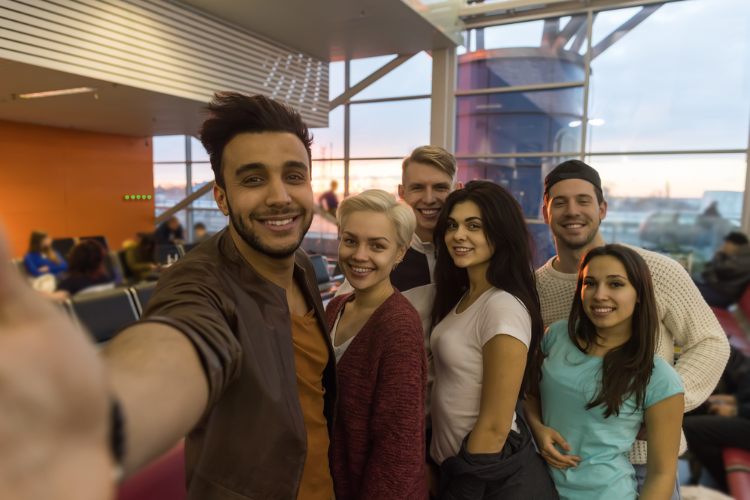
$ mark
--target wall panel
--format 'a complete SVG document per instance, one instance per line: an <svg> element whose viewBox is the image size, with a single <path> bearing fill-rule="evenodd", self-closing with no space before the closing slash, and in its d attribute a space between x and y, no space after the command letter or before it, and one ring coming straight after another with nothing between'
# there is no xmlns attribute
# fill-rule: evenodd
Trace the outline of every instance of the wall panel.
<svg viewBox="0 0 750 500"><path fill-rule="evenodd" d="M14 256L20 256L25 252L30 231L37 229L45 230L54 237L98 235L105 235L113 248L119 248L123 240L133 237L136 232L153 230L154 208L153 200L129 202L123 200L123 194L153 194L152 152L151 139L86 132L0 121L0 220L8 232Z"/></svg>

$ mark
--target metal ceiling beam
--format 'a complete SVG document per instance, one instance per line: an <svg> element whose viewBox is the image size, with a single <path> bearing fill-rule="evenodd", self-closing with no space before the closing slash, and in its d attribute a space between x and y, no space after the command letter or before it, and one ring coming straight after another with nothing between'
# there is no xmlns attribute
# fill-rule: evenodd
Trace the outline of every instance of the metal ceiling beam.
<svg viewBox="0 0 750 500"><path fill-rule="evenodd" d="M356 84L343 92L342 94L333 99L329 103L329 112L333 110L340 105L345 103L357 94L395 69L400 66L416 54L399 55L395 58L376 70Z"/></svg>
<svg viewBox="0 0 750 500"><path fill-rule="evenodd" d="M668 3L683 0L568 0L555 4L533 9L501 10L481 16L471 16L471 18L461 18L464 22L466 29L470 29L540 20L552 17L560 17L584 14L591 10L595 12L606 10ZM493 3L485 5L496 5Z"/></svg>
<svg viewBox="0 0 750 500"><path fill-rule="evenodd" d="M652 5L650 6L646 6L617 28L592 48L592 54L591 59L594 59L626 35L633 29L640 24L662 6L660 5Z"/></svg>

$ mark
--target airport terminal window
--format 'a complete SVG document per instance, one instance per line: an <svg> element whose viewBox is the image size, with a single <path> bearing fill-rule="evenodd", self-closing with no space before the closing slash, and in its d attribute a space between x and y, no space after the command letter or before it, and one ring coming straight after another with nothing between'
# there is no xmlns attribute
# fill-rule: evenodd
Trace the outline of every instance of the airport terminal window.
<svg viewBox="0 0 750 500"><path fill-rule="evenodd" d="M171 136L159 136L153 137L153 160L155 163L164 162L184 162L186 159L185 136L180 135L175 135Z"/></svg>
<svg viewBox="0 0 750 500"><path fill-rule="evenodd" d="M185 163L154 163L154 173L155 207L165 209L169 208L185 198L186 186L186 167Z"/></svg>
<svg viewBox="0 0 750 500"><path fill-rule="evenodd" d="M580 152L580 118L582 114L583 88L568 88L544 91L500 93L458 97L456 101L457 117L456 151L458 155L476 155L500 153Z"/></svg>
<svg viewBox="0 0 750 500"><path fill-rule="evenodd" d="M588 157L587 161L596 166L602 177L604 190L609 204L607 217L601 226L605 240L632 244L671 254L691 254L695 268L709 259L725 235L740 226L746 170L746 157L738 154L715 154L711 155L607 156Z"/></svg>
<svg viewBox="0 0 750 500"><path fill-rule="evenodd" d="M610 201L609 214L602 227L606 241L630 243L677 255L688 255L695 267L712 254L724 233L740 225L746 175L750 100L750 3L743 0L725 0L719 9L713 0L686 0L614 10L591 11L591 16L582 15L471 29L466 33L467 47L458 51L456 149L463 180L482 176L507 185L520 201L532 226L540 222L534 208L547 169L568 157L585 159L600 171ZM544 85L542 92L528 92L528 84ZM545 95L539 106L531 98L536 94ZM524 106L518 106L519 95L528 99ZM592 44L585 38L588 28L592 31ZM506 93L492 92L498 87L508 88ZM527 158L529 152L538 153L539 158ZM588 93L588 107L582 101Z"/></svg>
<svg viewBox="0 0 750 500"><path fill-rule="evenodd" d="M356 194L368 189L381 189L392 193L397 197L397 190L401 180L401 172L402 158L396 158L389 160L354 160L350 161L350 194Z"/></svg>
<svg viewBox="0 0 750 500"><path fill-rule="evenodd" d="M750 104L750 3L745 0L723 0L720 7L710 0L665 3L658 7L635 28L609 47L599 53L596 47L605 48L607 35L639 12L639 8L600 12L593 22L593 43L589 117L600 119L601 125L588 129L590 151L624 152L629 151L721 149L728 148L747 148Z"/></svg>
<svg viewBox="0 0 750 500"><path fill-rule="evenodd" d="M356 94L353 99L357 100L431 94L431 79L432 63L431 57L424 52L420 52L398 67L362 91Z"/></svg>
<svg viewBox="0 0 750 500"><path fill-rule="evenodd" d="M329 112L328 128L312 128L311 132L313 136L312 155L312 159L340 159L344 157L344 108L340 106Z"/></svg>
<svg viewBox="0 0 750 500"><path fill-rule="evenodd" d="M199 139L195 137L190 137L191 151L191 162L209 162L209 158L208 154Z"/></svg>
<svg viewBox="0 0 750 500"><path fill-rule="evenodd" d="M351 104L351 158L362 158L403 157L416 147L428 143L430 136L430 108L431 104L429 98L403 101L357 104Z"/></svg>

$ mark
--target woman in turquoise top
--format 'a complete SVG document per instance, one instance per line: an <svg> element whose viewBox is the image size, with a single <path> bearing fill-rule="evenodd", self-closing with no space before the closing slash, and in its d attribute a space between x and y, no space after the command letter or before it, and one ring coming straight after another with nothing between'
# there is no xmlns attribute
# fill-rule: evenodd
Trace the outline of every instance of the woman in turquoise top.
<svg viewBox="0 0 750 500"><path fill-rule="evenodd" d="M682 383L675 370L655 354L658 323L653 287L647 265L635 251L620 245L608 245L591 250L583 259L580 266L576 293L569 320L552 324L541 344L545 357L538 394L542 400L531 398L526 402L527 417L542 454L551 468L552 476L561 499L655 500L670 499L674 489L684 404ZM648 456L646 481L638 497L634 469L628 459L628 453L643 424L647 429Z"/></svg>

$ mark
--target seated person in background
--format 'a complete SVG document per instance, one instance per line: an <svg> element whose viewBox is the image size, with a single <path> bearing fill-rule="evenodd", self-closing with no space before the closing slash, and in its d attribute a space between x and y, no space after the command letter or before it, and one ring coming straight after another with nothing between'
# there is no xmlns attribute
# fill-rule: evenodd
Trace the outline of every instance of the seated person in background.
<svg viewBox="0 0 750 500"><path fill-rule="evenodd" d="M49 273L57 276L67 269L67 264L63 257L56 252L51 246L52 242L51 238L45 233L40 231L32 231L30 239L29 248L27 253L24 258L24 263L27 271L33 277L37 277L43 274Z"/></svg>
<svg viewBox="0 0 750 500"><path fill-rule="evenodd" d="M193 225L193 243L199 243L210 237L210 235L207 231L205 224L201 222L199 222Z"/></svg>
<svg viewBox="0 0 750 500"><path fill-rule="evenodd" d="M79 243L72 249L69 259L69 269L63 280L58 285L57 290L67 291L70 295L74 295L80 291L92 286L113 283L112 277L108 275L105 266L105 257L106 253L102 245L94 240L84 240Z"/></svg>
<svg viewBox="0 0 750 500"><path fill-rule="evenodd" d="M161 223L157 228L154 235L157 245L180 244L185 240L183 228L179 220L176 216L172 216L168 220Z"/></svg>
<svg viewBox="0 0 750 500"><path fill-rule="evenodd" d="M135 282L147 280L149 276L157 270L159 266L155 261L155 255L156 243L153 233L138 233L138 242L134 245L126 248L124 253L126 272L131 275Z"/></svg>
<svg viewBox="0 0 750 500"><path fill-rule="evenodd" d="M724 239L722 246L718 249L711 261L707 263L701 275L702 280L695 283L706 301L711 306L724 308L737 301L741 296L745 288L750 282L750 246L747 236L740 232L730 232Z"/></svg>
<svg viewBox="0 0 750 500"><path fill-rule="evenodd" d="M330 189L319 196L318 203L322 209L333 217L336 217L336 213L339 203L338 198L336 192L338 185L337 181L332 180L330 185Z"/></svg>
<svg viewBox="0 0 750 500"><path fill-rule="evenodd" d="M722 490L727 491L726 475L721 450L726 447L739 448L750 451L750 359L737 350L733 348L723 378L726 386L723 393L710 396L707 402L709 415L686 415L683 423L683 427L688 444L688 449L693 455L707 470Z"/></svg>

